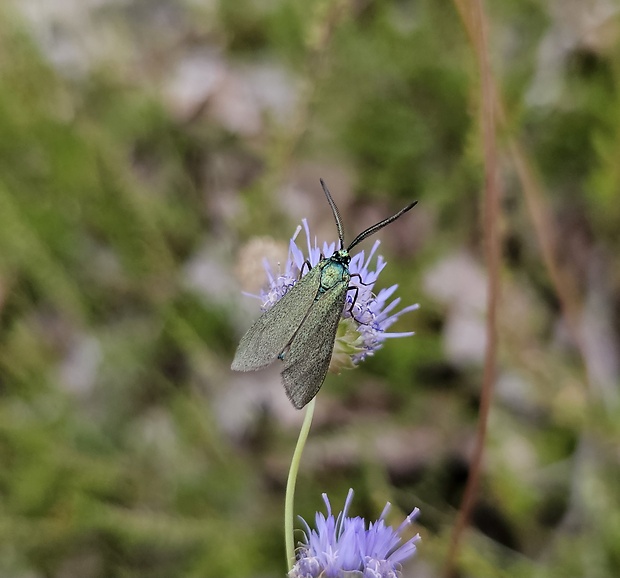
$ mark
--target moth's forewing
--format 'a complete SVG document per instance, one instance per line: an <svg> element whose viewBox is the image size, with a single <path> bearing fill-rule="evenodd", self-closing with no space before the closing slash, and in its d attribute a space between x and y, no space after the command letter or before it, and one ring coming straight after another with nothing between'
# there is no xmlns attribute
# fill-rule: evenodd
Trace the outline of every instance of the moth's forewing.
<svg viewBox="0 0 620 578"><path fill-rule="evenodd" d="M237 371L248 371L261 369L273 362L289 343L302 323L311 306L318 291L322 270L325 260L313 268L301 279L270 309L262 314L242 338L237 349L231 368Z"/></svg>
<svg viewBox="0 0 620 578"><path fill-rule="evenodd" d="M319 297L312 305L305 319L294 336L283 356L285 367L281 374L284 387L287 394L293 405L299 410L315 397L323 383L330 364L333 349L338 325L344 307L349 281L348 273L341 282L337 283Z"/></svg>

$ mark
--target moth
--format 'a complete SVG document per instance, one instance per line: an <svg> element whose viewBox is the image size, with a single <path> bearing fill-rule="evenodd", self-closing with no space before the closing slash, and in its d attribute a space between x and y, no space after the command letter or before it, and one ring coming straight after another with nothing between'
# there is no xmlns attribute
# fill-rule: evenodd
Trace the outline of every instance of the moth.
<svg viewBox="0 0 620 578"><path fill-rule="evenodd" d="M408 205L394 215L361 232L345 250L343 225L339 211L324 181L319 179L337 225L340 247L330 258L323 257L315 267L311 268L310 263L306 261L309 271L270 309L263 313L242 338L237 349L231 368L237 371L249 371L262 369L278 359L284 365L281 375L286 393L295 408L301 409L315 397L324 382L331 360L338 326L349 290L358 291L357 287L350 285L351 276L349 266L351 260L350 251L362 241L397 219L416 205L417 201Z"/></svg>

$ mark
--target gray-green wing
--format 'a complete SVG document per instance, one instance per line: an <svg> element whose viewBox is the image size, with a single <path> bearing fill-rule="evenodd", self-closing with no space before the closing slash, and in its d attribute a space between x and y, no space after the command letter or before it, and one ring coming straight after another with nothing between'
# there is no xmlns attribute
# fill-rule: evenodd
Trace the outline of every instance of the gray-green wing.
<svg viewBox="0 0 620 578"><path fill-rule="evenodd" d="M337 328L344 306L348 285L348 279L336 284L313 303L305 319L294 336L288 349L284 351L283 358L285 367L281 374L285 390L293 405L299 410L315 397L324 381L331 360Z"/></svg>
<svg viewBox="0 0 620 578"><path fill-rule="evenodd" d="M289 343L302 323L317 294L320 282L322 268L320 263L312 269L270 309L262 314L242 338L237 349L231 368L237 371L248 371L261 369L273 362Z"/></svg>

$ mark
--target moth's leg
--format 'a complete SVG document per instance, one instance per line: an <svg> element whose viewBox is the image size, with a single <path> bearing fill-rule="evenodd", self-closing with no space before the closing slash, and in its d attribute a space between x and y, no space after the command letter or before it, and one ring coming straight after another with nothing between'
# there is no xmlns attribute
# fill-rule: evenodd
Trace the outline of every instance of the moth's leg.
<svg viewBox="0 0 620 578"><path fill-rule="evenodd" d="M304 266L307 266L308 272L312 269L312 267L310 262L307 258L302 265L300 272L299 278L298 280L302 278L303 276Z"/></svg>
<svg viewBox="0 0 620 578"><path fill-rule="evenodd" d="M362 279L361 275L357 274L351 274L350 276L351 278L355 277L359 278L359 284L366 286L370 286L373 284L371 283L365 283L360 279Z"/></svg>
<svg viewBox="0 0 620 578"><path fill-rule="evenodd" d="M351 316L358 324L363 325L370 325L367 323L365 323L359 320L354 316L353 312L353 308L356 302L359 292L359 287L355 286L356 285L352 285L348 287L347 292L351 290L355 291L355 294L352 301L350 307L349 306L348 311L351 315Z"/></svg>
<svg viewBox="0 0 620 578"><path fill-rule="evenodd" d="M353 308L355 304L359 294L359 287L352 285L350 285L347 289L347 293L351 290L355 291L355 293L348 311L354 319L355 319L353 315Z"/></svg>
<svg viewBox="0 0 620 578"><path fill-rule="evenodd" d="M355 286L349 286L348 290L355 290L356 293L350 308L349 311L356 322L360 324L366 325L370 325L369 323L365 323L360 321L354 317L352 310L353 306L354 306L359 292L359 288ZM356 276L359 280L359 284L366 286L370 286L374 283L364 283L361 279L361 275L357 274L351 274L351 278ZM370 292L373 297L375 297L374 293Z"/></svg>

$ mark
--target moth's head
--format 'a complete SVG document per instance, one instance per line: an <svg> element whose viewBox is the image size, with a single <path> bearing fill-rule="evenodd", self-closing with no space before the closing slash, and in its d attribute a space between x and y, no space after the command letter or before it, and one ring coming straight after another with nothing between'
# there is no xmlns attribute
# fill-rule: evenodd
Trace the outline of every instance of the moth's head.
<svg viewBox="0 0 620 578"><path fill-rule="evenodd" d="M347 266L350 263L351 259L349 252L345 249L340 249L333 254L331 258L332 260Z"/></svg>

